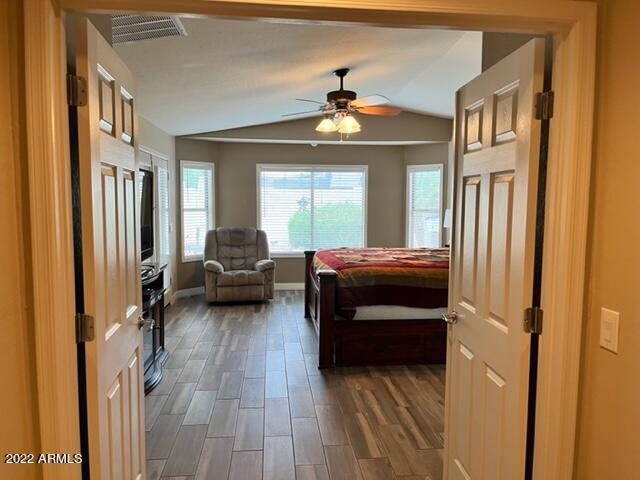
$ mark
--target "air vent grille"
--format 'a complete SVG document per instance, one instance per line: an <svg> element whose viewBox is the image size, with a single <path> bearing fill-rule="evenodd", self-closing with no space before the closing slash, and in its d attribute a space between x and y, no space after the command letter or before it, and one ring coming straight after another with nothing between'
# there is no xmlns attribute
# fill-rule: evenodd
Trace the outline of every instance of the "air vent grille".
<svg viewBox="0 0 640 480"><path fill-rule="evenodd" d="M186 31L180 21L177 17L161 16L131 15L112 15L112 40L113 44L127 43L149 39L160 38L174 36L186 36Z"/></svg>

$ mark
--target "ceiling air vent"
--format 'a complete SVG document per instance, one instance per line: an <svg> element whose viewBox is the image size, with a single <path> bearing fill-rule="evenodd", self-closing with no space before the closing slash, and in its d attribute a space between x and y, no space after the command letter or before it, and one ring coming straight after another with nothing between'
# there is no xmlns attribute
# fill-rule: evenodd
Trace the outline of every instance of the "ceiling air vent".
<svg viewBox="0 0 640 480"><path fill-rule="evenodd" d="M177 17L163 16L129 15L112 15L112 40L113 44L128 43L142 40L175 36L186 36L186 31L180 21Z"/></svg>

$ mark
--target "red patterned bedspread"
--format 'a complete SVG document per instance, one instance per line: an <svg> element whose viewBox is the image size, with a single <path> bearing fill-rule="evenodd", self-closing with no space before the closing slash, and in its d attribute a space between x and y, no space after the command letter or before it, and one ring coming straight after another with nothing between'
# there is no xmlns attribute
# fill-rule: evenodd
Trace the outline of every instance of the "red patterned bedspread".
<svg viewBox="0 0 640 480"><path fill-rule="evenodd" d="M314 257L313 264L314 271L330 268L337 272L337 286L336 297L337 309L344 317L353 318L357 306L380 305L396 305L421 308L447 307L449 255L449 249L373 248L342 248L317 251Z"/></svg>

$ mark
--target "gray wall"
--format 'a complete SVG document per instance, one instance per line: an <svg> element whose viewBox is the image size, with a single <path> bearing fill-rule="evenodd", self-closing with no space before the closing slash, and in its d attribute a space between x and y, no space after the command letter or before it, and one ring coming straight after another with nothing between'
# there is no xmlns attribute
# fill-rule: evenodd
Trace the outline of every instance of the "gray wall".
<svg viewBox="0 0 640 480"><path fill-rule="evenodd" d="M305 145L269 145L224 143L219 146L220 155L218 171L218 217L219 225L246 225L253 226L257 225L256 180L256 163L334 164L368 165L368 203L367 242L369 246L398 246L404 243L402 214L403 190L397 187L403 183L403 149L398 146L350 146L320 145L316 147ZM277 282L303 282L304 258L282 258L277 260L278 265L276 274Z"/></svg>
<svg viewBox="0 0 640 480"><path fill-rule="evenodd" d="M257 226L256 179L256 163L368 165L368 199L367 240L368 246L403 246L405 242L405 204L406 164L445 163L445 172L448 159L448 143L411 146L369 146L321 145L314 147L306 145L232 143L219 143L177 138L176 143L176 159L215 162L215 226ZM280 283L302 282L304 277L304 258L276 258L277 264L276 281ZM178 262L178 288L183 289L197 287L203 284L202 262ZM180 221L178 221L178 249L180 249Z"/></svg>
<svg viewBox="0 0 640 480"><path fill-rule="evenodd" d="M165 155L171 159L175 160L175 138L162 130L145 118L141 116L138 116L138 144L151 148Z"/></svg>
<svg viewBox="0 0 640 480"><path fill-rule="evenodd" d="M162 130L140 115L138 118L137 143L138 147L145 147L162 155L167 158L166 162L169 172L169 179L176 179L175 144L175 138ZM177 197L175 188L170 188L169 192L170 214L171 222L170 229L172 233L170 237L172 255L170 259L170 271L169 283L170 289L167 301L171 301L171 297L175 293L177 284L177 274L178 260L176 244L175 226L177 217ZM154 165L158 160L156 157L138 149L137 152L137 159L140 165ZM164 163L164 160L159 160L160 164Z"/></svg>
<svg viewBox="0 0 640 480"><path fill-rule="evenodd" d="M90 21L109 44L112 45L112 22L111 15L101 14L87 14L87 17Z"/></svg>
<svg viewBox="0 0 640 480"><path fill-rule="evenodd" d="M451 139L452 131L452 119L443 118L403 111L395 116L359 115L357 118L363 129L353 140L359 142L378 142L382 140L395 143L430 142L446 142ZM219 141L230 139L247 143L253 140L284 144L291 141L299 143L326 143L335 142L340 136L336 133L322 133L314 131L320 119L316 116L312 117L284 121L226 130L204 133L189 137Z"/></svg>
<svg viewBox="0 0 640 480"><path fill-rule="evenodd" d="M175 147L176 169L175 182L175 189L178 207L176 213L175 229L177 240L176 244L177 266L177 281L178 289L186 289L198 287L204 285L204 274L202 262L198 261L182 262L181 256L182 248L182 224L180 207L181 203L180 168L180 161L187 160L207 162L215 163L215 184L214 191L216 195L215 201L215 215L219 215L218 187L220 183L218 176L218 165L217 161L218 144L214 142L189 140L177 137ZM217 219L214 219L215 225L220 225Z"/></svg>
<svg viewBox="0 0 640 480"><path fill-rule="evenodd" d="M499 61L532 39L540 35L512 33L492 32L483 32L482 41L482 71L486 70Z"/></svg>

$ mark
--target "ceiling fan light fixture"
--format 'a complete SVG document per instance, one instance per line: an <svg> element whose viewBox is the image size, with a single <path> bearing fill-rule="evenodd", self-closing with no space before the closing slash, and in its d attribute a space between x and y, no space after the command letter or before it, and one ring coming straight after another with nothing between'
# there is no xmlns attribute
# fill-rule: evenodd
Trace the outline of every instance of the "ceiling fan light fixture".
<svg viewBox="0 0 640 480"><path fill-rule="evenodd" d="M340 121L338 125L338 132L342 134L348 134L357 133L361 131L361 127L355 118L351 115L345 115Z"/></svg>
<svg viewBox="0 0 640 480"><path fill-rule="evenodd" d="M338 127L331 118L324 118L318 125L315 130L319 132L327 133L332 132L338 131Z"/></svg>

